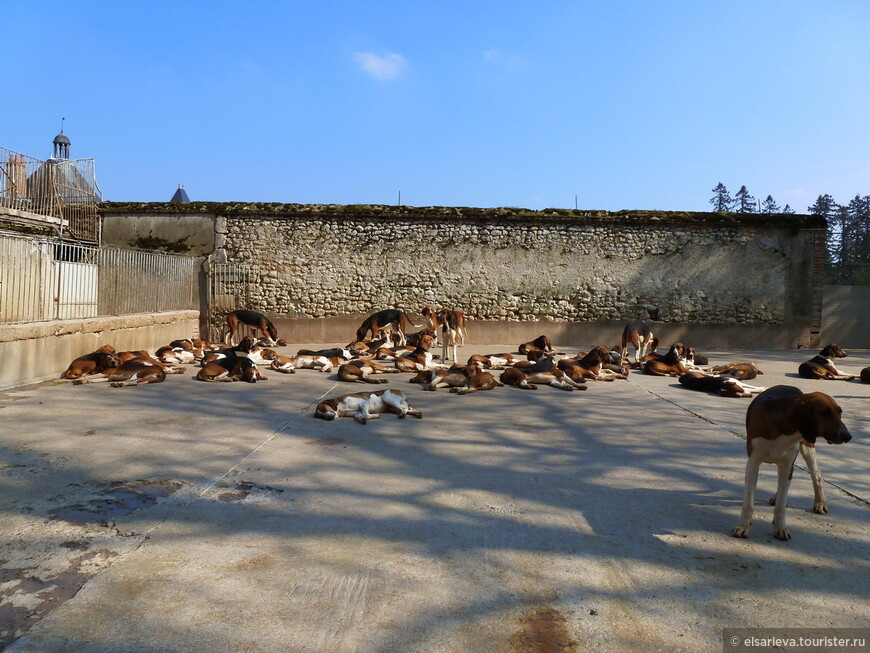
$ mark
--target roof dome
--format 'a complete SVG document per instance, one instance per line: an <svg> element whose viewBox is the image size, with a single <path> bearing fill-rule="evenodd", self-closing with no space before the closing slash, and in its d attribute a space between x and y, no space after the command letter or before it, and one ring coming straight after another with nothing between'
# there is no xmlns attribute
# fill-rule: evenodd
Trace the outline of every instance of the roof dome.
<svg viewBox="0 0 870 653"><path fill-rule="evenodd" d="M54 144L60 144L69 145L70 142L67 136L62 132L56 136L53 141Z"/></svg>

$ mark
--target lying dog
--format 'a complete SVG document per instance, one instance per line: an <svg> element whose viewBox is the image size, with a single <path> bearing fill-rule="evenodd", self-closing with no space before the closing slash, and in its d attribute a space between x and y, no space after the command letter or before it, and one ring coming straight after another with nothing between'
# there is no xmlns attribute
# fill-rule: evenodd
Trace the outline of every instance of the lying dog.
<svg viewBox="0 0 870 653"><path fill-rule="evenodd" d="M247 335L237 346L217 352L221 357L203 365L196 376L199 381L221 382L244 381L254 383L260 380L267 380L267 377L263 376L250 356L256 345L255 339Z"/></svg>
<svg viewBox="0 0 870 653"><path fill-rule="evenodd" d="M674 343L665 355L657 357L644 363L643 370L645 374L659 376L668 376L679 377L690 371L685 364L685 346L681 343Z"/></svg>
<svg viewBox="0 0 870 653"><path fill-rule="evenodd" d="M758 393L763 392L766 388L748 385L733 377L719 376L711 376L701 372L691 371L679 377L679 383L688 389L718 394L725 397L746 398Z"/></svg>
<svg viewBox="0 0 870 653"><path fill-rule="evenodd" d="M604 346L598 346L579 358L558 360L557 367L563 370L574 381L590 380L603 381L612 381L616 379L627 379L627 368L618 372L611 369L611 359L610 352Z"/></svg>
<svg viewBox="0 0 870 653"><path fill-rule="evenodd" d="M851 380L856 376L841 373L834 365L833 358L843 358L848 357L846 353L838 344L829 344L820 351L818 355L806 362L801 364L798 369L798 373L802 378L813 379L836 380Z"/></svg>
<svg viewBox="0 0 870 653"><path fill-rule="evenodd" d="M658 345L658 341L647 324L640 320L632 320L625 327L622 335L620 348L621 358L618 365L624 366L628 358L628 345L634 346L635 351L635 363L640 363L642 358L646 355L655 352Z"/></svg>
<svg viewBox="0 0 870 653"><path fill-rule="evenodd" d="M764 375L754 362L743 363L741 362L733 362L728 364L711 367L707 371L718 376L725 376L740 380L750 380L755 378L759 375Z"/></svg>
<svg viewBox="0 0 870 653"><path fill-rule="evenodd" d="M349 362L340 366L337 374L338 380L349 382L361 382L374 384L387 383L388 379L376 378L378 379L371 378L371 375L377 374L396 373L401 372L397 368L386 366L369 359Z"/></svg>
<svg viewBox="0 0 870 653"><path fill-rule="evenodd" d="M466 364L476 363L484 369L503 369L514 364L517 360L513 354L509 353L500 353L491 355L472 354L469 358Z"/></svg>
<svg viewBox="0 0 870 653"><path fill-rule="evenodd" d="M370 333L371 339L375 339L381 336L381 331L395 331L399 336L399 344L403 346L406 342L406 333L409 327L420 328L424 325L417 325L412 323L405 312L398 309L387 309L375 313L365 319L357 331L356 336L356 341L364 341Z"/></svg>
<svg viewBox="0 0 870 653"><path fill-rule="evenodd" d="M93 352L76 358L61 375L61 379L75 380L87 377L103 375L119 366L121 362L114 349L111 345L105 345Z"/></svg>
<svg viewBox="0 0 870 653"><path fill-rule="evenodd" d="M522 367L516 366L506 368L499 377L502 383L524 389L537 390L537 384L545 384L568 391L577 390L587 390L584 382L577 382L569 378L564 371L560 370L551 356L536 362Z"/></svg>
<svg viewBox="0 0 870 653"><path fill-rule="evenodd" d="M526 355L530 352L537 351L542 351L546 353L553 353L554 350L549 339L546 335L542 335L530 342L520 344L518 347L518 353Z"/></svg>
<svg viewBox="0 0 870 653"><path fill-rule="evenodd" d="M861 370L860 377L861 381L866 384L870 384L870 367L867 367Z"/></svg>
<svg viewBox="0 0 870 653"><path fill-rule="evenodd" d="M739 522L732 532L735 537L748 538L752 521L754 497L760 464L765 463L777 464L778 478L773 521L774 536L781 540L791 539L785 517L787 498L795 460L799 450L804 459L813 482L814 496L814 511L820 514L827 514L827 504L822 485L822 476L815 459L815 442L820 436L833 445L851 441L851 436L841 419L842 411L838 404L827 394L816 392L805 394L796 387L777 385L758 395L748 407L746 417L748 461L746 466L744 499Z"/></svg>
<svg viewBox="0 0 870 653"><path fill-rule="evenodd" d="M279 355L275 355L274 359L271 361L270 368L276 371L290 374L295 373L296 369L313 369L320 372L330 372L332 369L332 360L326 357L317 355L301 355L293 357L288 357Z"/></svg>
<svg viewBox="0 0 870 653"><path fill-rule="evenodd" d="M422 418L422 411L416 410L411 407L402 391L390 389L376 392L348 394L325 400L317 405L314 416L323 419L330 421L343 416L353 416L360 424L366 424L368 420L380 418L380 414L385 412L396 413L401 418L411 415L418 418Z"/></svg>
<svg viewBox="0 0 870 653"><path fill-rule="evenodd" d="M268 340L270 345L274 346L278 338L276 329L271 321L264 315L254 311L241 309L233 311L227 314L226 319L227 323L227 327L224 338L224 342L230 346L234 345L235 338L242 324L253 328L261 333L263 338Z"/></svg>

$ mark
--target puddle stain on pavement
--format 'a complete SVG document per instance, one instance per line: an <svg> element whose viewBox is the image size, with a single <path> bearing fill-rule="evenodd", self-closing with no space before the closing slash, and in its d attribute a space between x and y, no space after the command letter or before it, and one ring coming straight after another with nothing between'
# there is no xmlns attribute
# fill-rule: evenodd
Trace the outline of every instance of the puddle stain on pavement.
<svg viewBox="0 0 870 653"><path fill-rule="evenodd" d="M567 621L560 611L551 608L543 608L525 614L520 618L521 628L509 639L511 653L572 653L578 650L576 641L572 639L567 626Z"/></svg>
<svg viewBox="0 0 870 653"><path fill-rule="evenodd" d="M52 518L79 524L104 521L108 518L127 516L141 509L155 505L159 500L170 496L179 490L185 483L164 479L155 480L121 481L104 484L98 496L85 502L60 507L47 511Z"/></svg>
<svg viewBox="0 0 870 653"><path fill-rule="evenodd" d="M261 484L245 481L238 481L236 482L221 482L215 487L218 489L217 500L224 502L251 502L267 500L278 496L284 492L284 490Z"/></svg>

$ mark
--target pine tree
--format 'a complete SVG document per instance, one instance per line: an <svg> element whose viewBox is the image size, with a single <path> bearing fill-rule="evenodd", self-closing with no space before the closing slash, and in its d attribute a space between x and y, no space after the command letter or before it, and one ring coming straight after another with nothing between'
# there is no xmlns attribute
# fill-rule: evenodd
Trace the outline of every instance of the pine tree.
<svg viewBox="0 0 870 653"><path fill-rule="evenodd" d="M831 195L826 194L824 195L819 195L815 203L807 208L808 214L821 216L826 218L830 217L834 209L836 203Z"/></svg>
<svg viewBox="0 0 870 653"><path fill-rule="evenodd" d="M761 212L767 214L773 214L780 213L780 208L769 194L764 201L762 205Z"/></svg>
<svg viewBox="0 0 870 653"><path fill-rule="evenodd" d="M714 195L709 201L713 206L715 212L727 212L731 210L733 203L733 201L726 187L720 181L717 186L713 189Z"/></svg>
<svg viewBox="0 0 870 653"><path fill-rule="evenodd" d="M749 194L745 185L743 185L735 195L734 199L735 209L737 212L744 213L755 213L755 205L756 201L754 197Z"/></svg>
<svg viewBox="0 0 870 653"><path fill-rule="evenodd" d="M795 211L791 208L789 204L786 204L782 211L783 214L795 214Z"/></svg>

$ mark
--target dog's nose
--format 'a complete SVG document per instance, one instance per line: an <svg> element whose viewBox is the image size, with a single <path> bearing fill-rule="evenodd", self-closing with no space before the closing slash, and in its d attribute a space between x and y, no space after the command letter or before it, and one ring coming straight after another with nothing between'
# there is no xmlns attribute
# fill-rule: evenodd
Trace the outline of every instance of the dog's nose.
<svg viewBox="0 0 870 653"><path fill-rule="evenodd" d="M841 444L849 442L852 438L852 436L844 425L841 425L835 438L831 443L837 444Z"/></svg>

